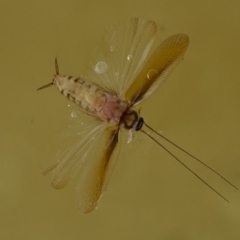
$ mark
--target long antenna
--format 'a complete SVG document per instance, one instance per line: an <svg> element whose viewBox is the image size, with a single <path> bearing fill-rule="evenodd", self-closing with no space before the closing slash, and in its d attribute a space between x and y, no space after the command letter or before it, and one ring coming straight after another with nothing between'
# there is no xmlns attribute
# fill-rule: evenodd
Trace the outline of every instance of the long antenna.
<svg viewBox="0 0 240 240"><path fill-rule="evenodd" d="M192 170L187 166L179 159L165 147L161 144L155 139L153 137L143 130L140 131L142 132L148 136L150 138L159 145L174 158L187 169L193 174L201 181L212 190L218 195L226 201L229 202L229 200L224 197L212 187L198 175Z"/></svg>
<svg viewBox="0 0 240 240"><path fill-rule="evenodd" d="M191 169L186 165L177 157L165 147L160 143L153 137L149 134L143 130L141 128L141 132L142 132L150 138L167 152L181 164L187 169L201 181L218 195L226 201L228 202L230 201L223 196L217 191L212 187L197 174ZM147 128L148 128L161 137L188 155L203 165L212 171L224 180L233 187L238 190L238 188L236 187L220 174L203 162L195 157L191 154L168 139L159 133L157 132L148 125L145 123L144 123Z"/></svg>
<svg viewBox="0 0 240 240"><path fill-rule="evenodd" d="M229 181L219 173L215 170L197 158L179 146L162 135L156 131L148 125L145 123L144 123L146 127L147 127L159 136L179 149L197 161L209 169L213 172L220 177L230 185L237 190L239 189L235 186Z"/></svg>

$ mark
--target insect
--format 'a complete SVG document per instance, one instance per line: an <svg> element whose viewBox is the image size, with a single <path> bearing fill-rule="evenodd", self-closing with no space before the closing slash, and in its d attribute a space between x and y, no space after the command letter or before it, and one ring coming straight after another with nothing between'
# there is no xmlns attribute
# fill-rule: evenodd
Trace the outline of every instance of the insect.
<svg viewBox="0 0 240 240"><path fill-rule="evenodd" d="M229 201L213 188L198 175L195 173L165 147L156 140L148 131L151 131L161 137L205 166L215 173L234 187L231 183L218 173L207 165L177 145L172 142L149 126L144 120L137 109L137 105L143 101L156 90L161 83L166 79L178 62L182 60L189 44L189 37L185 34L177 34L170 37L164 41L155 49L151 55L149 54L158 30L157 24L153 21L150 21L138 18L134 18L122 23L116 24L111 27L105 39L105 43L100 50L95 52L95 59L90 72L88 78L67 76L59 73L57 58L55 60L55 65L56 73L53 78L52 82L38 89L39 90L54 85L65 96L77 105L81 111L82 116L89 116L92 122L86 127L77 143L66 152L62 156L59 160L45 169L43 175L54 170L54 176L52 182L52 186L57 189L65 187L68 183L79 171L83 163L85 163L85 167L76 189L78 206L83 213L88 213L92 211L96 208L101 196L106 188L116 163L120 129L124 129L128 131L128 137L127 142L131 142L135 132L139 131L151 139L165 150L174 158L223 199Z"/></svg>

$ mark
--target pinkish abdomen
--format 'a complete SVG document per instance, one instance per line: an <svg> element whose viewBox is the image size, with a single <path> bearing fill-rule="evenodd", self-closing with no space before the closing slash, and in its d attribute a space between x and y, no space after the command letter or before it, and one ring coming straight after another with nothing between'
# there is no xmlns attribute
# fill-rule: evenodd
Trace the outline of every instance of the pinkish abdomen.
<svg viewBox="0 0 240 240"><path fill-rule="evenodd" d="M54 84L59 90L59 91L69 99L77 104L90 113L101 119L101 120L118 124L123 113L127 108L127 103L121 100L116 96L99 87L99 86L93 83L87 81L81 78L76 78L69 76L56 75L54 80Z"/></svg>

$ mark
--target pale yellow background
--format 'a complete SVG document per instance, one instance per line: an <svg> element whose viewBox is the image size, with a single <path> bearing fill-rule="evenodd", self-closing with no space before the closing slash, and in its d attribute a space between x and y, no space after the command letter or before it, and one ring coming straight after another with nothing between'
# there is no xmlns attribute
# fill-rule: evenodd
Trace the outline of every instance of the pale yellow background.
<svg viewBox="0 0 240 240"><path fill-rule="evenodd" d="M235 190L213 174L176 151L180 157L209 183L229 199L230 203L225 202L173 159L151 140L139 134L132 145L123 144L117 167L106 192L100 202L98 209L89 215L83 215L78 212L75 196L75 180L65 190L57 191L50 187L51 176L43 177L41 171L51 159L47 150L49 139L58 132L65 129L67 124L66 108L68 103L53 87L37 93L37 88L51 81L54 73L54 56L58 55L60 72L77 76L83 73L88 65L87 58L96 44L104 35L108 25L136 16L154 20L159 24L163 38L179 32L187 33L190 37L191 42L186 56L165 84L150 98L143 104L142 115L150 125L213 167L240 188L240 61L240 4L238 0L227 1L202 0L196 1L190 0L106 1L6 1L0 0L0 65L1 99L0 204L0 238L5 240L22 239L28 240L102 239L111 240L134 239L143 240L148 239L187 240L240 239L240 192Z"/></svg>

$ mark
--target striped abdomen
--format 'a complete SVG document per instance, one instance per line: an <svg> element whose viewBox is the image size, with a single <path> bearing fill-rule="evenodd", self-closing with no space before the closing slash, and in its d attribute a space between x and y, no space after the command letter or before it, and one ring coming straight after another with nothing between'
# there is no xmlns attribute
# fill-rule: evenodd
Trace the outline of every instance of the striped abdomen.
<svg viewBox="0 0 240 240"><path fill-rule="evenodd" d="M93 83L87 81L81 78L75 78L70 76L56 75L53 81L54 85L59 89L59 91L69 99L86 110L87 111L105 121L116 123L118 124L123 113L127 108L127 103L121 100L117 97L108 92L97 85Z"/></svg>

